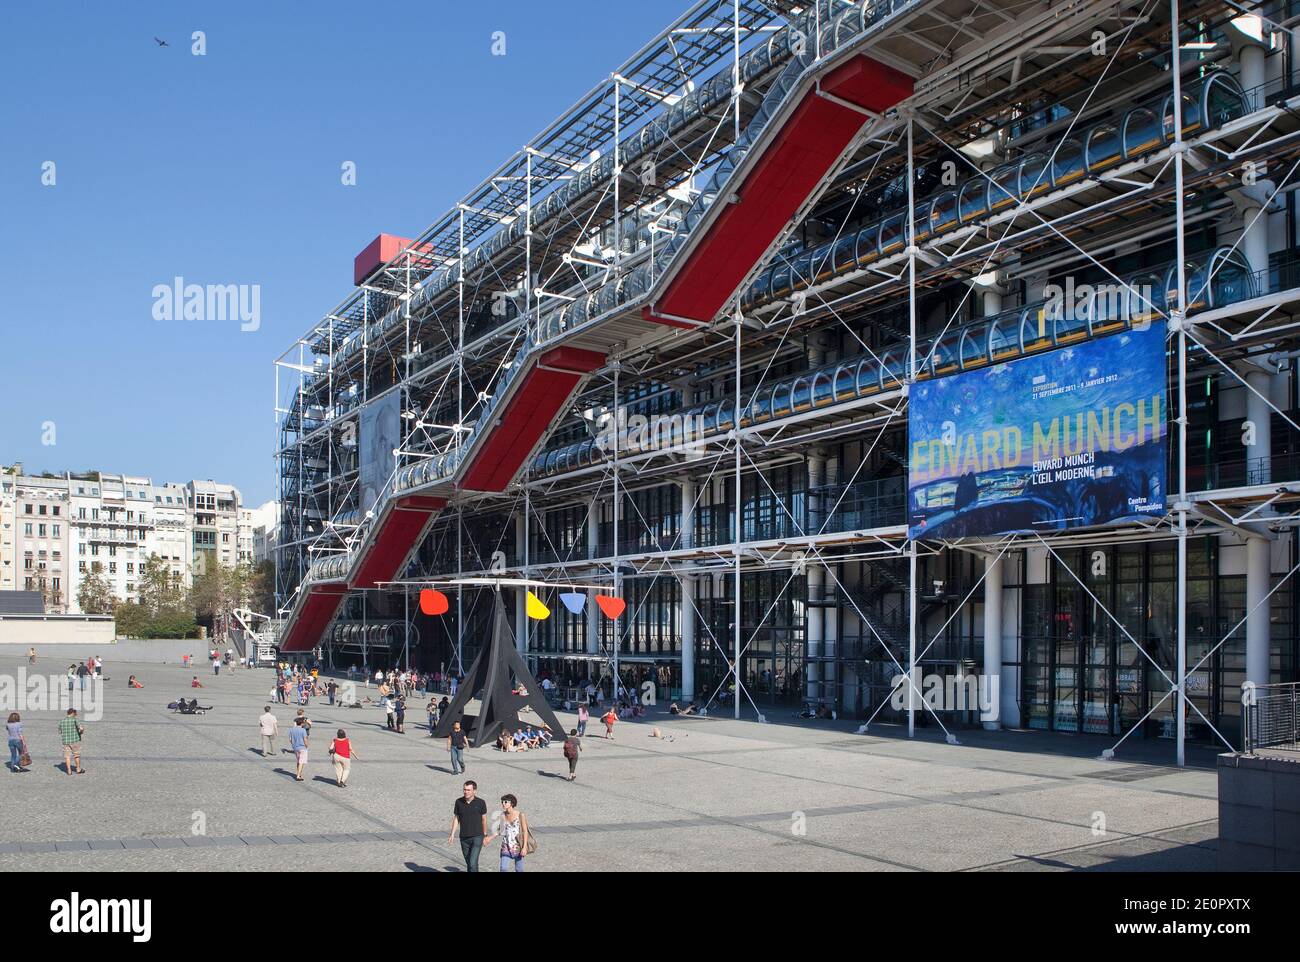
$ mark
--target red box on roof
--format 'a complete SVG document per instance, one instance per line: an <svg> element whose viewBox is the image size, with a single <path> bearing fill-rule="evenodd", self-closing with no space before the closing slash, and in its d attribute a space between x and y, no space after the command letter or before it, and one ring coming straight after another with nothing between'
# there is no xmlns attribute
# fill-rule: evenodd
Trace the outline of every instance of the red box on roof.
<svg viewBox="0 0 1300 962"><path fill-rule="evenodd" d="M386 234L379 234L354 260L354 284L359 285L374 274L380 267L396 258L413 243L413 239ZM422 249L427 251L429 248L425 245Z"/></svg>

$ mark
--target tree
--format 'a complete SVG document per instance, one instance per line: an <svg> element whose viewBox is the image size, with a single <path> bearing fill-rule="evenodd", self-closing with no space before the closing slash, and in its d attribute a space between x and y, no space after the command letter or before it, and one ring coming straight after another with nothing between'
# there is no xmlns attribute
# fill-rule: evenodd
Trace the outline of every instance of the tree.
<svg viewBox="0 0 1300 962"><path fill-rule="evenodd" d="M274 617L275 611L275 567L273 561L266 560L248 565L248 573L246 578L248 590L248 605L256 612Z"/></svg>
<svg viewBox="0 0 1300 962"><path fill-rule="evenodd" d="M192 613L181 578L172 574L166 562L154 554L144 561L140 566L137 584L140 605L150 616L156 618L164 613L185 611Z"/></svg>
<svg viewBox="0 0 1300 962"><path fill-rule="evenodd" d="M102 564L97 561L92 563L89 571L83 578L77 592L77 603L83 613L90 614L112 614L116 603L112 586L103 573Z"/></svg>

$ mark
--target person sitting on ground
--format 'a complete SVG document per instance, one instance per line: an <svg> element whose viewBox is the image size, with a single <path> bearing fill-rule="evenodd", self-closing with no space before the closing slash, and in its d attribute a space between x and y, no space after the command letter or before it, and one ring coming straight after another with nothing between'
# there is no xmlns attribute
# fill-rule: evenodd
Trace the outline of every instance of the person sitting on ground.
<svg viewBox="0 0 1300 962"><path fill-rule="evenodd" d="M536 749L541 747L540 736L538 730L531 728L527 728L524 732L524 744L531 749Z"/></svg>
<svg viewBox="0 0 1300 962"><path fill-rule="evenodd" d="M191 688L200 688L204 687L198 680L197 676L193 676L191 683Z"/></svg>
<svg viewBox="0 0 1300 962"><path fill-rule="evenodd" d="M543 724L542 727L536 730L539 742L539 747L543 748L548 747L552 739L553 735L549 727Z"/></svg>
<svg viewBox="0 0 1300 962"><path fill-rule="evenodd" d="M128 688L141 689L144 687L133 674L128 679Z"/></svg>
<svg viewBox="0 0 1300 962"><path fill-rule="evenodd" d="M503 751L510 751L512 742L512 737L508 730L503 729L497 737L496 742L496 749Z"/></svg>
<svg viewBox="0 0 1300 962"><path fill-rule="evenodd" d="M513 751L523 751L527 750L527 737L524 728L520 727L516 731L513 737Z"/></svg>

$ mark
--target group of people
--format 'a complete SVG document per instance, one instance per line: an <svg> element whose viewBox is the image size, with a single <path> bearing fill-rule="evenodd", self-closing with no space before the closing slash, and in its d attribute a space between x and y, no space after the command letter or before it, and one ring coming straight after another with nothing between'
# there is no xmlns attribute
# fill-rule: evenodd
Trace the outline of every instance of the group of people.
<svg viewBox="0 0 1300 962"><path fill-rule="evenodd" d="M506 729L501 732L496 741L497 749L507 752L516 752L549 747L553 737L549 726L543 725L533 727L527 726L520 726L513 733Z"/></svg>
<svg viewBox="0 0 1300 962"><path fill-rule="evenodd" d="M68 708L64 717L60 719L57 726L63 751L66 774L71 775L86 774L81 762L81 744L85 734L85 729L80 720L76 708ZM26 741L23 724L19 712L11 712L6 723L7 740L11 756L9 766L11 773L25 773L31 771L31 756Z"/></svg>
<svg viewBox="0 0 1300 962"><path fill-rule="evenodd" d="M387 687L388 691L409 698L416 694L422 695L447 690L454 696L457 682L455 676L445 675L440 672L422 672L412 669L391 669L386 672L378 668L372 676L367 669L352 665L347 668L347 677L351 680L359 676L365 679L368 688L372 680L377 688Z"/></svg>
<svg viewBox="0 0 1300 962"><path fill-rule="evenodd" d="M454 802L451 826L447 841L449 845L458 837L467 872L478 872L480 855L483 848L500 837L499 863L501 872L523 872L525 858L536 851L537 845L515 795L508 793L500 796L501 810L494 818L490 829L486 802L477 796L477 783L471 779L463 783L462 796Z"/></svg>
<svg viewBox="0 0 1300 962"><path fill-rule="evenodd" d="M70 664L67 670L67 684L69 692L79 687L82 691L86 688L88 679L101 679L103 675L103 662L102 657L91 655L83 662ZM30 649L29 654L29 663L35 664L35 649Z"/></svg>
<svg viewBox="0 0 1300 962"><path fill-rule="evenodd" d="M319 665L308 668L281 662L276 668L276 680L271 693L277 703L288 705L292 703L304 706L309 705L311 697L330 696L330 705L334 703L337 686L334 682L321 682Z"/></svg>
<svg viewBox="0 0 1300 962"><path fill-rule="evenodd" d="M289 749L295 757L295 780L299 782L305 781L305 770L309 762L310 740L312 722L303 708L299 708L288 731ZM357 755L345 730L340 727L327 750L333 764L337 788L346 788L351 771L351 762ZM262 757L272 757L275 752L275 739L279 733L278 717L272 712L270 705L265 705L263 714L258 719Z"/></svg>

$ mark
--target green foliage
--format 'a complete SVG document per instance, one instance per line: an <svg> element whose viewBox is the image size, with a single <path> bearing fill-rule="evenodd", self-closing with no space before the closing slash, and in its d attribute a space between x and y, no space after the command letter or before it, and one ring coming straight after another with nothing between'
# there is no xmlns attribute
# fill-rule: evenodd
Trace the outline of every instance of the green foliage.
<svg viewBox="0 0 1300 962"><path fill-rule="evenodd" d="M82 580L77 593L77 603L83 613L90 614L112 614L117 602L111 585L103 572L103 568L101 562L93 562L89 571Z"/></svg>

